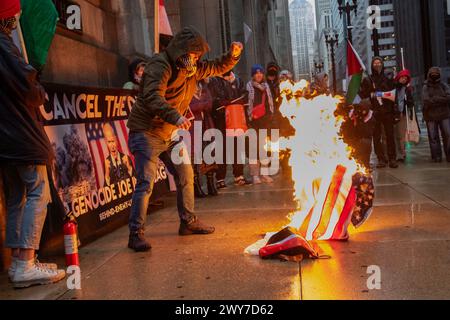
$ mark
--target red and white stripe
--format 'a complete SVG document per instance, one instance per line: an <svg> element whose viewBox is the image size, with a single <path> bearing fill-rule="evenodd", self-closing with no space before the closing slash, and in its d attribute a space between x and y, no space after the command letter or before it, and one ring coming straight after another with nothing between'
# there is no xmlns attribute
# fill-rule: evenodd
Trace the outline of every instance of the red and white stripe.
<svg viewBox="0 0 450 320"><path fill-rule="evenodd" d="M304 235L307 240L347 240L349 236L347 231L353 210L356 203L356 192L352 185L352 174L348 172L346 168L342 166L338 166L331 177L322 179L319 189L316 196L316 202L304 219L299 230L300 234Z"/></svg>

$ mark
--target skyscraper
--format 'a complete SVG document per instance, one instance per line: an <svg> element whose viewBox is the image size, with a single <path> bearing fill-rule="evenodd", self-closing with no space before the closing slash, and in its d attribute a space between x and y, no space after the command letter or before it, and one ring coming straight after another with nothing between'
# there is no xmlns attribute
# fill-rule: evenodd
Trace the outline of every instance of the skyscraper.
<svg viewBox="0 0 450 320"><path fill-rule="evenodd" d="M292 70L293 68L290 26L289 11L289 0L272 0L272 5L268 20L274 19L271 23L274 25L269 28L271 47L278 63L282 69Z"/></svg>
<svg viewBox="0 0 450 320"><path fill-rule="evenodd" d="M325 32L328 30L333 29L332 19L331 12L331 0L316 0L315 4L316 8L316 14L317 36L317 55L318 59L324 63L324 70L326 73L330 73L331 65L330 58L327 46L325 40Z"/></svg>
<svg viewBox="0 0 450 320"><path fill-rule="evenodd" d="M386 68L397 69L396 42L395 24L394 19L395 14L394 9L393 0L384 0L382 1L372 0L368 3L375 5L379 5L381 12L381 27L378 31L378 43L379 55L384 59Z"/></svg>
<svg viewBox="0 0 450 320"><path fill-rule="evenodd" d="M291 35L293 55L294 72L297 79L305 79L310 80L314 70L314 51L315 45L314 16L313 6L307 0L294 0L290 5L289 9L290 13Z"/></svg>

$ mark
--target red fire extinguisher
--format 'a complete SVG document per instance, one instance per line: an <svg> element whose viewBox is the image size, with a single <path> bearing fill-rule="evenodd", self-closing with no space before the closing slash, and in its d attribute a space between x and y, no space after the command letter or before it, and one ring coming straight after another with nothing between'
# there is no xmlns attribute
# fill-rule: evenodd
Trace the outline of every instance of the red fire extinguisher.
<svg viewBox="0 0 450 320"><path fill-rule="evenodd" d="M66 221L63 228L66 263L67 266L79 266L78 246L77 227L76 220L72 217Z"/></svg>

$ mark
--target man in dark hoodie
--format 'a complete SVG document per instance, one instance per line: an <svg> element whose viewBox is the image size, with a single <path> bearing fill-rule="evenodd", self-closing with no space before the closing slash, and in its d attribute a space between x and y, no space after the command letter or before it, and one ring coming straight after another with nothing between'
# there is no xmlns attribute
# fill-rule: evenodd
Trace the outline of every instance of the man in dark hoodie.
<svg viewBox="0 0 450 320"><path fill-rule="evenodd" d="M442 162L442 149L439 132L441 132L443 139L445 154L447 161L450 162L450 89L448 85L441 80L441 69L437 67L434 67L429 70L427 80L423 88L423 112L424 118L427 124L431 153L433 161L438 162Z"/></svg>
<svg viewBox="0 0 450 320"><path fill-rule="evenodd" d="M374 142L375 152L378 158L378 168L385 168L387 165L387 159L384 148L383 141L383 128L386 139L389 164L390 168L398 168L396 157L396 148L394 131L395 119L397 114L395 102L381 97L381 93L385 92L389 92L395 89L395 85L393 79L389 77L385 74L384 62L382 58L378 57L374 57L372 61L372 75L365 78L361 84L360 97L364 99L370 98L375 119Z"/></svg>
<svg viewBox="0 0 450 320"><path fill-rule="evenodd" d="M226 138L226 106L233 104L244 104L247 100L247 92L243 80L236 75L233 71L229 71L222 76L222 78L216 78L212 87L213 89L213 115L216 128L221 131L222 135ZM232 168L236 186L245 186L247 183L244 177L244 165L238 163L238 143L237 138L234 138L234 156ZM226 160L225 163L218 166L216 178L217 178L217 189L223 189L227 187L225 181L228 166ZM227 154L227 139L224 139L223 144L224 153Z"/></svg>
<svg viewBox="0 0 450 320"><path fill-rule="evenodd" d="M129 222L130 234L128 247L137 251L148 251L151 247L144 236L145 222L148 205L156 175L156 165L159 158L165 163L170 172L174 173L177 189L177 206L181 222L179 230L179 235L209 234L214 232L214 228L201 223L195 215L194 210L194 197L193 172L191 164L183 163L175 165L171 158L171 154L175 147L182 153L188 155L187 151L176 141L172 141L172 136L179 129L188 130L191 125L190 120L186 118L189 106L197 87L197 82L207 78L221 75L232 69L239 61L243 48L241 43L231 43L230 52L215 61L200 61L201 57L209 51L209 46L200 34L194 28L189 27L176 34L165 51L152 57L147 63L135 105L129 117L128 126L130 128L129 147L135 158L137 177L137 183L133 197Z"/></svg>
<svg viewBox="0 0 450 320"><path fill-rule="evenodd" d="M5 187L7 212L6 235L6 246L12 250L12 264L7 273L15 288L21 288L39 284L46 284L62 280L65 276L64 270L57 270L56 265L38 263L35 257L35 251L39 249L40 240L47 212L47 206L50 200L50 193L47 167L50 163L52 158L52 148L40 120L39 107L45 100L45 93L43 88L37 80L37 71L26 62L11 38L11 32L17 25L18 21L17 16L20 12L20 0L1 0L0 5L0 134L1 139L0 148L0 167Z"/></svg>

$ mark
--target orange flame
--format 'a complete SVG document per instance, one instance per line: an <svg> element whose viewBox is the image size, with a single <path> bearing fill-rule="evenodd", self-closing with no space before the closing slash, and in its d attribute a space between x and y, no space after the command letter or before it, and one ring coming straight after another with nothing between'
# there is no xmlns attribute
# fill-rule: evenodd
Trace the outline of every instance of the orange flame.
<svg viewBox="0 0 450 320"><path fill-rule="evenodd" d="M335 112L342 99L338 96L322 95L309 99L303 98L302 93L309 85L305 80L297 83L283 82L280 86L282 94L282 104L280 108L281 113L288 118L296 133L291 137L280 140L279 148L291 151L290 163L294 185L294 197L298 208L290 217L290 226L299 229L303 221L315 204L323 202L326 195L326 188L319 188L319 185L329 186L337 166L345 167L348 173L352 175L363 169L351 155L351 149L344 142L340 135L340 129L344 119L336 116ZM313 236L310 234L305 236L309 241Z"/></svg>

